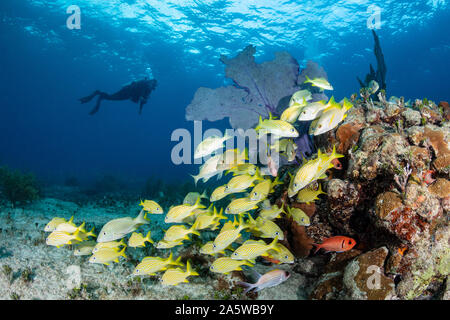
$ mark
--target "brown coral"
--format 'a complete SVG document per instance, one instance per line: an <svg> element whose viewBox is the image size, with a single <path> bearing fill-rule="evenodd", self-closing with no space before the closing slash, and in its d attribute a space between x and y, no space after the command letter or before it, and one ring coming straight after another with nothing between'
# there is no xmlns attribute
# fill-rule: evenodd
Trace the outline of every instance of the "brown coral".
<svg viewBox="0 0 450 320"><path fill-rule="evenodd" d="M398 195L397 193L391 192L386 192L379 195L376 200L376 215L382 219L385 219L389 214L395 210L398 210L401 206L402 208L402 201Z"/></svg>
<svg viewBox="0 0 450 320"><path fill-rule="evenodd" d="M442 199L450 196L450 181L447 179L442 178L438 178L435 183L434 183L428 187L429 191L437 196Z"/></svg>
<svg viewBox="0 0 450 320"><path fill-rule="evenodd" d="M338 129L336 133L337 140L340 142L337 148L337 151L342 154L347 154L348 150L359 140L360 133L359 132L363 126L362 124L358 123L348 123L341 125Z"/></svg>

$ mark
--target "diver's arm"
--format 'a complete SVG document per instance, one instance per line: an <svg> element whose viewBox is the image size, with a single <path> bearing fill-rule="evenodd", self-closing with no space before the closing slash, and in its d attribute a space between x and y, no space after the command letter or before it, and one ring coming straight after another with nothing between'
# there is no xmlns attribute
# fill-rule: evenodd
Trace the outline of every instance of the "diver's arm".
<svg viewBox="0 0 450 320"><path fill-rule="evenodd" d="M142 114L142 110L144 105L145 104L147 103L147 99L146 97L142 97L140 103L139 115L140 114Z"/></svg>

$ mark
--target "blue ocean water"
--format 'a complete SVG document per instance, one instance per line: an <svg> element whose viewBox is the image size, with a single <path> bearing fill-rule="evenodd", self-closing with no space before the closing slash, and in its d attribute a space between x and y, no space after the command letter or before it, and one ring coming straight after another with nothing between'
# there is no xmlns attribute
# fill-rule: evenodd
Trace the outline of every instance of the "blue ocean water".
<svg viewBox="0 0 450 320"><path fill-rule="evenodd" d="M450 44L450 4L448 0L333 1L231 0L226 1L88 0L1 0L0 9L0 165L34 172L43 181L60 182L70 176L88 180L106 174L121 176L132 181L142 181L153 175L169 181L185 180L198 169L194 166L175 166L171 160L171 150L176 143L170 140L171 133L178 128L192 130L193 124L185 120L185 109L200 86L215 88L225 84L224 68L219 59L221 54L233 56L250 44L256 46L258 62L271 60L277 51L288 51L303 67L307 60L314 60L324 67L335 89L334 96L342 98L360 90L356 76L363 78L369 70L369 63L376 65L373 53L373 39L367 21L371 15L371 5L380 8L380 25L378 31L387 66L387 91L389 96L405 96L406 100L425 97L437 102L449 100ZM97 89L112 93L132 80L142 78L150 70L159 83L140 116L136 104L129 101L118 102L104 101L98 114L89 116L93 103L83 105L77 100ZM81 29L67 29L66 20L70 15L66 11L70 5L77 5L81 11ZM203 125L225 129L228 120Z"/></svg>

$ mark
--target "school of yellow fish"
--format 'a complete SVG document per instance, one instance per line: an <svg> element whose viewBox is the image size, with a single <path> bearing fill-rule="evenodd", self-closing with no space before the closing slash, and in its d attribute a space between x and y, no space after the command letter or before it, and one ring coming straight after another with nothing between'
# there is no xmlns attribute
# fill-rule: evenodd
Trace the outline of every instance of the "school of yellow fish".
<svg viewBox="0 0 450 320"><path fill-rule="evenodd" d="M136 232L139 227L150 223L149 215L164 215L163 209L156 201L146 200L140 202L141 210L137 218L127 217L112 220L105 224L97 236L93 231L86 232L84 221L79 227L73 221L73 216L69 221L58 217L52 219L45 227L45 231L50 233L46 241L47 245L59 247L67 245L74 245L74 256L89 256L89 262L108 265L113 262L119 263L121 257L126 258L126 247L143 248L149 243L162 250L183 245L185 241L190 241L193 234L200 238L202 232L218 230L213 241L205 242L198 252L215 257L208 270L215 273L227 274L236 270L242 270L242 266L253 267L258 257L265 257L270 261L277 263L294 263L294 255L277 240L284 240L285 235L274 220L285 214L301 226L309 226L310 222L309 216L299 208L290 207L284 204L280 207L271 203L268 198L277 185L284 184L275 173L264 174L257 165L246 163L248 159L247 150L229 149L223 153L212 156L201 166L198 175L193 176L196 184L200 179L204 182L217 175L220 179L224 173L233 175L227 183L214 189L209 197L204 193L191 192L186 195L182 204L170 207L163 220L171 226L164 232L164 237L157 242L152 241L150 231L146 235ZM292 96L289 107L284 111L279 120L270 115L269 119L260 120L256 128L259 136L270 134L279 137L269 148L285 155L289 161L295 160L295 145L292 139L299 135L293 124L296 121L314 121L309 131L315 135L332 130L346 117L346 113L352 106L346 98L340 103L335 103L333 96L327 104L323 101L309 103L313 95L307 90L300 90ZM326 171L333 167L333 160L343 157L334 148L330 154L324 154L319 150L317 155L309 160L303 159L303 163L290 178L288 192L290 198L296 196L296 202L311 203L318 199L319 195L324 193L318 180L327 178ZM189 282L188 277L200 275L192 268L189 260L184 267L180 256L175 260L171 251L167 258L146 256L134 269L133 276L156 275L162 271L161 283L165 285L176 285ZM196 158L210 155L223 147L223 143L231 137L209 137L199 144L195 151ZM332 86L324 79L312 79L307 78L307 82L324 90L332 90ZM217 208L214 203L227 197L231 198L226 208ZM259 239L242 240L245 233ZM201 203L209 199L209 208ZM261 239L271 239L268 243ZM129 235L128 241L123 240Z"/></svg>

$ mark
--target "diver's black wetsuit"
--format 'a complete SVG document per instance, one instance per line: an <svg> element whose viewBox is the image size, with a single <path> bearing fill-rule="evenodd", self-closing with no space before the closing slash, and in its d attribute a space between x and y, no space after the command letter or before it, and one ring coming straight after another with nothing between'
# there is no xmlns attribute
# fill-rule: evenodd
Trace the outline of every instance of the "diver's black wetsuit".
<svg viewBox="0 0 450 320"><path fill-rule="evenodd" d="M89 96L79 99L81 103L86 103L92 100L96 96L98 95L98 99L94 108L89 114L92 115L99 111L100 105L102 100L113 100L115 101L130 100L136 103L140 103L139 114L141 114L143 106L147 101L149 95L155 88L158 82L154 79L145 79L138 81L134 81L130 84L125 86L117 92L110 95L110 94L97 90Z"/></svg>

